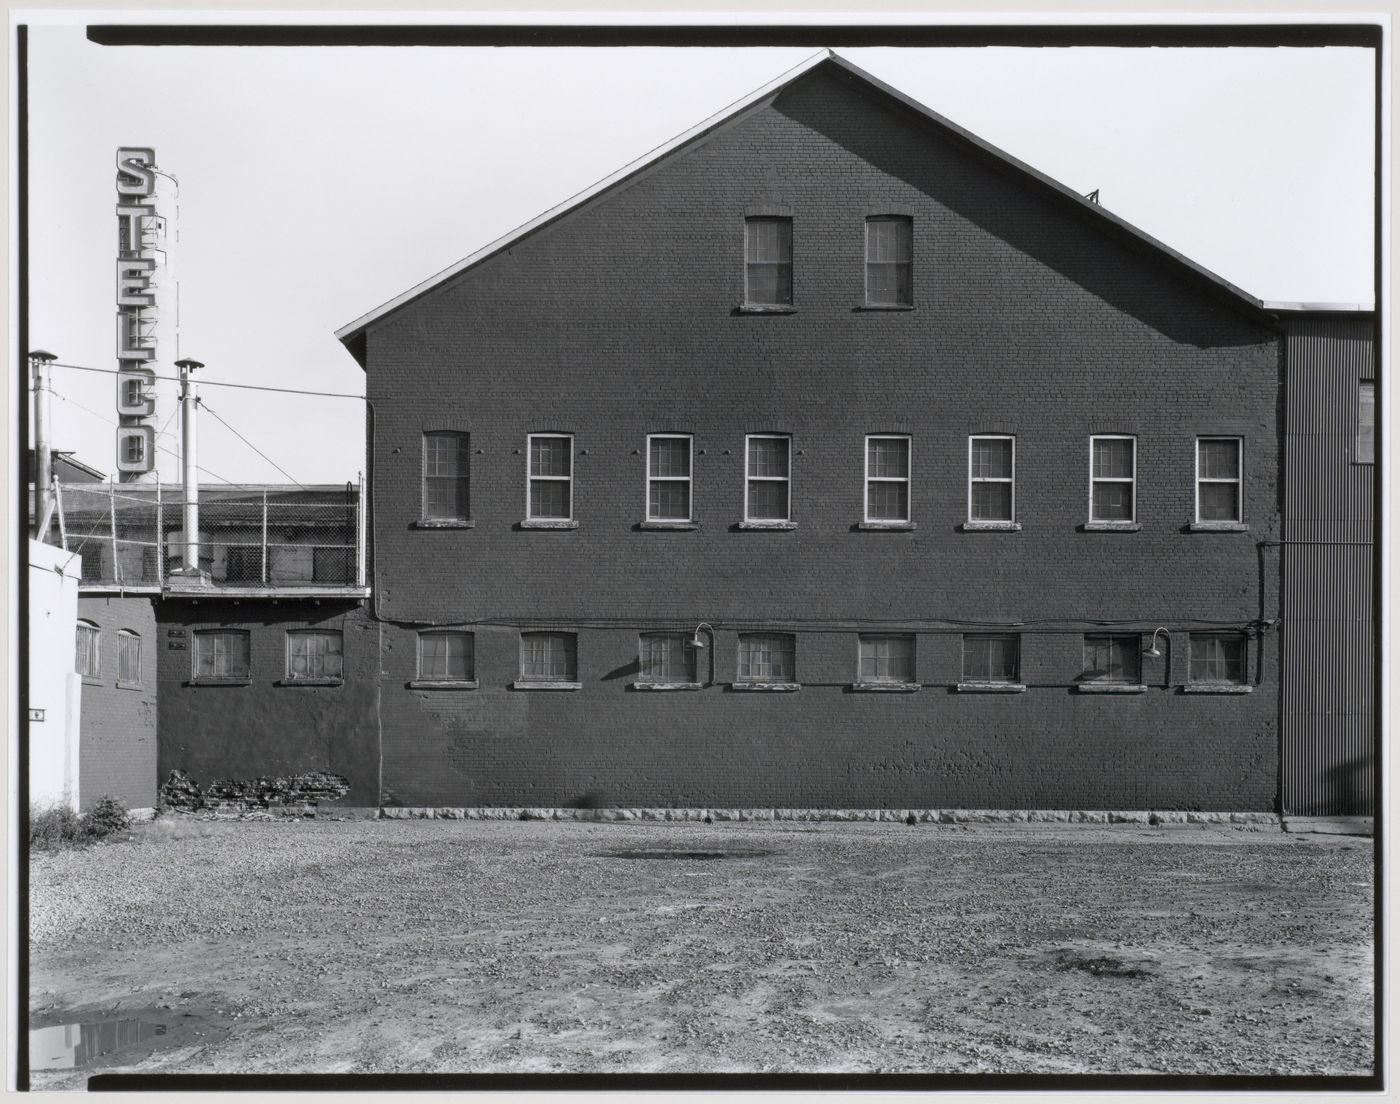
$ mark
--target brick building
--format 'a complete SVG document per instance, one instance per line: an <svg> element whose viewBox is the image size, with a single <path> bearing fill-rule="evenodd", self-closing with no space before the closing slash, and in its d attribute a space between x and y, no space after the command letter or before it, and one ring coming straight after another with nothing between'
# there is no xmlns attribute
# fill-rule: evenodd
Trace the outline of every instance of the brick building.
<svg viewBox="0 0 1400 1104"><path fill-rule="evenodd" d="M667 147L337 332L368 374L372 602L383 645L379 708L383 803L392 806L992 807L1277 810L1280 792L1279 614L1284 334L1280 313L833 55L802 66Z"/></svg>

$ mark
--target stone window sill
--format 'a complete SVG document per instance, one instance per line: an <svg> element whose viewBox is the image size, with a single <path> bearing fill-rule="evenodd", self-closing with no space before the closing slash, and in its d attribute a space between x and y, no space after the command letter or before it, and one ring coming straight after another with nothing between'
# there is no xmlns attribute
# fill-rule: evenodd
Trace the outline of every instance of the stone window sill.
<svg viewBox="0 0 1400 1104"><path fill-rule="evenodd" d="M858 682L851 684L851 691L862 693L907 693L918 692L921 688L921 684L913 682L890 682Z"/></svg>
<svg viewBox="0 0 1400 1104"><path fill-rule="evenodd" d="M1198 521L1190 524L1189 532L1249 532L1249 527L1246 523L1229 521Z"/></svg>
<svg viewBox="0 0 1400 1104"><path fill-rule="evenodd" d="M977 531L1000 531L1017 532L1022 530L1021 524L1015 521L989 520L970 520L963 523L960 528L964 531L972 532Z"/></svg>
<svg viewBox="0 0 1400 1104"><path fill-rule="evenodd" d="M1181 689L1183 693L1214 694L1247 694L1252 693L1253 687L1249 685L1239 684L1226 684L1199 683L1183 685Z"/></svg>
<svg viewBox="0 0 1400 1104"><path fill-rule="evenodd" d="M1025 692L1027 688L1025 684L1018 683L970 681L956 683L956 690L961 693L1020 693Z"/></svg>
<svg viewBox="0 0 1400 1104"><path fill-rule="evenodd" d="M915 309L914 304L900 304L864 303L857 305L854 310L864 312L909 312Z"/></svg>
<svg viewBox="0 0 1400 1104"><path fill-rule="evenodd" d="M116 689L140 691L144 688L141 683L128 682L120 680L116 682Z"/></svg>
<svg viewBox="0 0 1400 1104"><path fill-rule="evenodd" d="M311 686L315 687L338 686L343 685L343 678L286 678L278 680L276 684L280 686L293 687Z"/></svg>
<svg viewBox="0 0 1400 1104"><path fill-rule="evenodd" d="M1135 532L1140 531L1141 527L1139 523L1123 521L1089 521L1084 524L1082 530L1088 532Z"/></svg>
<svg viewBox="0 0 1400 1104"><path fill-rule="evenodd" d="M511 685L512 689L526 691L576 691L582 688L581 682L573 681L527 680L516 680Z"/></svg>
<svg viewBox="0 0 1400 1104"><path fill-rule="evenodd" d="M464 519L433 519L423 518L411 523L411 528L418 529L465 529L474 528L476 524L474 520Z"/></svg>
<svg viewBox="0 0 1400 1104"><path fill-rule="evenodd" d="M660 692L667 691L694 691L703 689L703 684L696 682L644 682L638 681L630 684L631 689L638 691Z"/></svg>
<svg viewBox="0 0 1400 1104"><path fill-rule="evenodd" d="M196 686L245 686L251 684L251 677L198 677L191 680L191 685Z"/></svg>
<svg viewBox="0 0 1400 1104"><path fill-rule="evenodd" d="M644 530L673 531L690 531L699 529L699 524L695 522L686 520L644 520L638 524L638 528Z"/></svg>
<svg viewBox="0 0 1400 1104"><path fill-rule="evenodd" d="M559 530L572 529L578 529L578 520L568 519L542 519L527 518L518 523L521 529Z"/></svg>
<svg viewBox="0 0 1400 1104"><path fill-rule="evenodd" d="M917 524L910 521L863 521L856 527L862 531L911 531L917 529Z"/></svg>
<svg viewBox="0 0 1400 1104"><path fill-rule="evenodd" d="M738 529L746 531L788 531L797 529L797 523L785 520L746 520L738 523Z"/></svg>
<svg viewBox="0 0 1400 1104"><path fill-rule="evenodd" d="M82 685L101 687L106 685L104 681L99 677L89 676L81 676Z"/></svg>
<svg viewBox="0 0 1400 1104"><path fill-rule="evenodd" d="M745 304L740 305L737 309L740 314L791 314L797 312L797 308L790 304Z"/></svg>
<svg viewBox="0 0 1400 1104"><path fill-rule="evenodd" d="M793 692L801 690L801 684L793 682L746 681L732 683L731 688L736 691L781 692Z"/></svg>
<svg viewBox="0 0 1400 1104"><path fill-rule="evenodd" d="M1146 692L1148 688L1143 684L1136 684L1101 682L1087 682L1076 684L1074 688L1077 693L1106 694L1141 694Z"/></svg>
<svg viewBox="0 0 1400 1104"><path fill-rule="evenodd" d="M479 682L475 680L412 680L407 684L409 689L426 690L475 690L479 688Z"/></svg>

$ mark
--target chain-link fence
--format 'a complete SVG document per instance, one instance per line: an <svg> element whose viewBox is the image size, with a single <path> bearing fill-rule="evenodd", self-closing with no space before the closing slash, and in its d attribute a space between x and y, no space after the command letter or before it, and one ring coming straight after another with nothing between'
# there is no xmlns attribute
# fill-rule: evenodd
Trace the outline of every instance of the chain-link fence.
<svg viewBox="0 0 1400 1104"><path fill-rule="evenodd" d="M354 488L200 488L196 537L192 543L185 531L185 503L179 488L124 484L62 484L58 493L58 537L64 548L82 555L82 581L87 584L133 588L160 588L181 575L189 550L197 556L199 570L216 586L263 588L362 586L358 494Z"/></svg>

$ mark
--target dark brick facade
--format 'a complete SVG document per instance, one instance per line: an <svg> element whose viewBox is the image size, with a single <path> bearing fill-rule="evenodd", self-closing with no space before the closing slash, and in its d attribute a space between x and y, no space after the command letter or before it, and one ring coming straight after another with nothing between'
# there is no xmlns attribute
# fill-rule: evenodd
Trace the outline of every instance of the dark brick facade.
<svg viewBox="0 0 1400 1104"><path fill-rule="evenodd" d="M1247 628L1276 615L1277 563L1257 543L1279 536L1280 341L1276 329L1163 254L1111 232L1100 217L922 119L835 67L822 65L757 109L367 327L363 347L375 417L371 445L373 581L384 627L383 782L387 802L408 805L552 805L601 794L607 803L648 804L1274 809L1279 781L1275 641L1251 638L1249 695L1184 695L1186 630L1213 624ZM640 628L690 628L702 620L716 626L715 682L732 680L736 629L764 626L798 631L798 693L740 694L718 686L695 692L630 692ZM786 214L793 220L795 313L742 313L744 216ZM694 434L694 531L642 531L646 435L663 431ZM470 433L472 529L421 530L421 435L437 429ZM1137 532L1086 532L1089 436L1104 432L1138 437ZM1145 694L1077 694L1085 631L1172 629L1172 661L1144 658ZM1215 433L1244 438L1244 532L1193 533L1195 437ZM967 436L1015 434L1018 532L966 532ZM912 532L861 531L864 434L912 434ZM574 434L574 530L523 531L527 432ZM792 532L742 532L745 433L792 434ZM862 310L864 218L877 214L907 214L913 222L913 310ZM1024 694L956 694L963 626L1021 624ZM892 621L918 632L920 693L854 694L855 634ZM476 624L478 690L412 690L415 624ZM579 692L513 691L520 626L579 631Z"/></svg>
<svg viewBox="0 0 1400 1104"><path fill-rule="evenodd" d="M132 809L152 809L156 802L157 738L157 640L156 623L151 600L143 597L104 597L83 595L78 600L78 619L99 627L99 675L84 677L81 691L79 789L80 809L87 810L104 795L116 798ZM119 639L123 630L139 637L139 677L135 681L119 679Z"/></svg>

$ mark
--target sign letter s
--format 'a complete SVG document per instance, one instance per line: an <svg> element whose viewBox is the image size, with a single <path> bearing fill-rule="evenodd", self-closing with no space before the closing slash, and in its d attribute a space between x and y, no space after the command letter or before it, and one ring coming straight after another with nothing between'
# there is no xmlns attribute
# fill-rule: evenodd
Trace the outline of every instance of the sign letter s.
<svg viewBox="0 0 1400 1104"><path fill-rule="evenodd" d="M153 194L154 189L154 174L150 167L156 162L154 149L141 147L124 147L118 149L116 163L118 172L116 184L118 193L124 195L144 196Z"/></svg>

